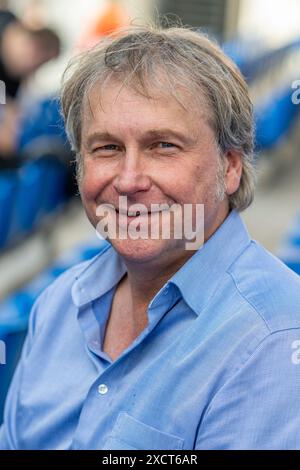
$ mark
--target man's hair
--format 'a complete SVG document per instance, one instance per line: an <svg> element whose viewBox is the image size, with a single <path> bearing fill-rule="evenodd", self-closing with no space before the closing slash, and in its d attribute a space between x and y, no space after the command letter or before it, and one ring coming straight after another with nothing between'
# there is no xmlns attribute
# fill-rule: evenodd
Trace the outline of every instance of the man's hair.
<svg viewBox="0 0 300 470"><path fill-rule="evenodd" d="M247 86L237 66L227 57L216 43L201 32L182 27L171 27L166 29L150 26L133 26L128 29L104 38L93 48L80 54L71 60L63 76L61 97L62 109L68 135L73 149L76 153L79 181L82 174L82 162L80 153L82 117L84 104L92 88L96 85L100 86L112 79L116 79L124 86L129 86L144 96L151 97L151 91L167 87L167 92L177 99L184 106L180 92L183 89L191 95L194 102L199 101L199 106L203 106L198 98L204 95L208 106L207 119L214 131L222 159L227 151L235 149L241 152L243 167L240 185L237 191L229 197L230 207L242 211L250 205L253 199L255 176L253 146L253 111Z"/></svg>

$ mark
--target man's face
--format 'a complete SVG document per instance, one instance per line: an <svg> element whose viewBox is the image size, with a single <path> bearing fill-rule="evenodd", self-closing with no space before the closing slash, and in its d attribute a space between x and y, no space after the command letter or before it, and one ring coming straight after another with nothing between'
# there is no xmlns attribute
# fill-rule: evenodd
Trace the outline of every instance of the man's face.
<svg viewBox="0 0 300 470"><path fill-rule="evenodd" d="M209 237L226 217L228 210L227 197L221 201L217 196L219 190L220 158L213 131L207 122L208 111L203 98L203 107L199 109L199 100L196 105L187 94L181 94L181 101L185 104L185 109L173 97L155 93L154 98L149 99L124 86L120 92L120 84L116 83L102 87L101 94L94 88L90 94L88 102L85 107L82 128L81 153L83 160L83 173L80 189L83 204L89 219L95 227L99 221L96 212L100 204L110 204L120 209L120 196L126 196L128 208L133 204L143 203L149 213L140 215L147 218L147 223L161 224L163 219L158 217L157 213L151 212L151 204L192 205L194 222L196 204L204 204L205 216L205 239ZM136 262L151 261L184 257L186 239L178 240L171 236L170 239L144 239L118 238L110 240L119 254L129 261ZM124 214L121 225L128 227L135 219ZM120 213L110 214L119 221Z"/></svg>

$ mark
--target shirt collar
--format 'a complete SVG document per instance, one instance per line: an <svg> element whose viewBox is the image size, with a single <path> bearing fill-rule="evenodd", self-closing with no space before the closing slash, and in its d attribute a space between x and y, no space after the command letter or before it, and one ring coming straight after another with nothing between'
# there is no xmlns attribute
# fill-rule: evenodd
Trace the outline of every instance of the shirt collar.
<svg viewBox="0 0 300 470"><path fill-rule="evenodd" d="M121 258L110 244L105 243L104 247L100 252L75 279L75 281L72 287L72 296L74 304L78 307L80 307L102 296L118 283L127 271L126 267Z"/></svg>
<svg viewBox="0 0 300 470"><path fill-rule="evenodd" d="M248 245L251 240L247 229L238 212L234 209L227 217L220 227L216 231L204 244L175 274L169 281L177 286L187 304L199 315L201 311L214 292L221 278L231 265Z"/></svg>
<svg viewBox="0 0 300 470"><path fill-rule="evenodd" d="M186 302L195 313L199 314L207 301L213 293L223 274L250 242L249 234L239 214L234 210L228 216L223 223L209 239L175 274L166 285L176 285ZM75 306L80 307L96 299L103 295L118 283L127 271L126 267L122 259L109 243L105 245L101 251L76 278L72 288L72 296ZM157 299L166 288L163 287L152 301Z"/></svg>

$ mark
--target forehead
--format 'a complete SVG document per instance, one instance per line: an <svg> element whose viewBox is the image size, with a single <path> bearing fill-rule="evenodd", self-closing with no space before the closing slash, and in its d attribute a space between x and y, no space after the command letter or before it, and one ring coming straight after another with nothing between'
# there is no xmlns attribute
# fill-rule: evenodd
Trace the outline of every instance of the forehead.
<svg viewBox="0 0 300 470"><path fill-rule="evenodd" d="M93 86L85 98L83 105L83 126L85 129L88 127L112 125L121 126L126 126L153 127L154 123L159 126L160 124L165 125L167 120L168 125L183 126L186 124L197 123L202 120L208 122L210 119L210 111L203 93L198 93L196 96L181 87L177 87L174 93L164 88L158 89L154 87L139 91L133 88L116 81L111 81L101 86L98 84Z"/></svg>

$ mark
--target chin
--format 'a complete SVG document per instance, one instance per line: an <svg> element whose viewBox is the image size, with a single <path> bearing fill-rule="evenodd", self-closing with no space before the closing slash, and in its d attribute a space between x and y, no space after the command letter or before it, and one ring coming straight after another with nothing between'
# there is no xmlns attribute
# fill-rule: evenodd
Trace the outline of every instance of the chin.
<svg viewBox="0 0 300 470"><path fill-rule="evenodd" d="M152 261L161 258L162 254L166 252L166 247L165 240L144 240L140 239L136 240L125 240L115 239L109 241L118 253L125 261L132 262L140 263Z"/></svg>

